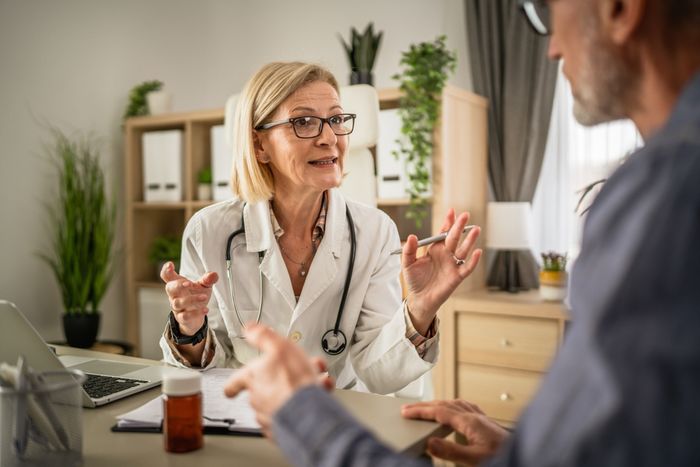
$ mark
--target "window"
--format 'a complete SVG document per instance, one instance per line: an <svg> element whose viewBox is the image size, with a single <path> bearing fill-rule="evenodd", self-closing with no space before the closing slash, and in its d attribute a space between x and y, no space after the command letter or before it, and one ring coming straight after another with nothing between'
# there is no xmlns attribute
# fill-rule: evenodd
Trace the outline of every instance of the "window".
<svg viewBox="0 0 700 467"><path fill-rule="evenodd" d="M560 68L556 88L547 143L541 172L533 202L533 251L538 259L540 252L552 250L567 253L572 260L578 255L583 218L574 210L581 194L581 189L594 181L605 178L620 164L626 155L643 144L640 135L630 120L620 121L588 128L577 123L573 116L573 99L569 84L563 76ZM596 189L586 197L583 206L588 206L596 194Z"/></svg>

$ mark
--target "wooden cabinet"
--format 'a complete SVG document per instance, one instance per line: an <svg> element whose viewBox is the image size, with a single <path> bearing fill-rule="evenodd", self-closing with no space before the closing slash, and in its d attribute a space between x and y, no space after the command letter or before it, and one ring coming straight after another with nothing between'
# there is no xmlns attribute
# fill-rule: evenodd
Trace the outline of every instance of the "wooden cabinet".
<svg viewBox="0 0 700 467"><path fill-rule="evenodd" d="M460 292L447 301L441 310L441 353L436 376L436 397L445 399L460 398L476 403L490 416L507 425L515 422L538 388L541 377L547 370L562 340L567 316L561 303L543 302L536 291L515 294L475 290L470 292Z"/></svg>
<svg viewBox="0 0 700 467"><path fill-rule="evenodd" d="M132 118L127 120L125 126L126 261L126 283L128 302L126 318L127 339L135 348L136 355L140 354L140 342L145 338L148 342L160 336L141 336L139 301L139 288L162 288L155 266L148 262L148 251L154 239L161 235L181 236L187 222L195 212L211 202L196 200L196 175L199 170L211 164L210 128L224 122L224 108L215 110ZM472 214L472 223L484 224L487 190L487 136L486 99L465 91L448 85L442 93L442 115L434 135L433 172L433 195L428 204L428 218L423 232L417 232L412 221L405 218L408 200L379 200L378 207L388 213L397 224L403 239L410 233L425 235L438 232L448 208L453 207L459 212L469 210ZM184 137L183 184L183 201L169 203L147 203L143 201L143 177L142 138L143 132L182 129ZM379 90L380 109L397 108L401 93L396 89ZM463 288L472 289L481 286L485 279L483 268L479 268L467 281Z"/></svg>

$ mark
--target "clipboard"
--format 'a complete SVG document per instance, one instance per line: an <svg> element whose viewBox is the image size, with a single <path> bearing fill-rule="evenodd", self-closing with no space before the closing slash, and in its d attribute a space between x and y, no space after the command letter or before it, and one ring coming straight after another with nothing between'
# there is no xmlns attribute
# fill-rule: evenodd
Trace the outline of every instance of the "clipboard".
<svg viewBox="0 0 700 467"><path fill-rule="evenodd" d="M248 437L263 437L264 435L260 432L255 432L232 430L226 427L218 426L208 426L204 425L203 434L212 435L222 435ZM113 425L110 429L111 432L120 433L151 433L158 434L162 433L162 422L160 426L148 427L121 427L117 424Z"/></svg>
<svg viewBox="0 0 700 467"><path fill-rule="evenodd" d="M242 393L232 399L225 396L223 388L227 380L235 370L229 369L212 369L203 372L203 434L246 436L252 436L259 437L263 436L254 411L250 405L247 392ZM162 396L158 396L144 404L124 414L117 416L117 423L111 427L111 432L162 433L163 415Z"/></svg>

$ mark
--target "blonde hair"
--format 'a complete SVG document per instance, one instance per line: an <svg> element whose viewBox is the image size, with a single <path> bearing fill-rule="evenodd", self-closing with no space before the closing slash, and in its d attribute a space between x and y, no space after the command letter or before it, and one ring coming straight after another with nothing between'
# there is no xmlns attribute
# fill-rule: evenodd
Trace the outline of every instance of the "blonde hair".
<svg viewBox="0 0 700 467"><path fill-rule="evenodd" d="M234 116L233 129L233 162L231 178L231 185L234 194L243 201L251 203L271 199L274 194L273 176L269 165L260 163L255 156L253 132L254 128L264 123L290 95L308 83L319 81L328 83L339 93L339 87L336 79L329 71L318 65L299 62L273 62L264 66L248 81L240 95Z"/></svg>

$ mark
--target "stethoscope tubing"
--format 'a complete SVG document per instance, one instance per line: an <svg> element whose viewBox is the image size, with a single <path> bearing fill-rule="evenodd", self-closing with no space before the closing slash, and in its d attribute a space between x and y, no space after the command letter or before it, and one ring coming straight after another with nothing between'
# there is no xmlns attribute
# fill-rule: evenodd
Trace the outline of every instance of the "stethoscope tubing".
<svg viewBox="0 0 700 467"><path fill-rule="evenodd" d="M356 252L356 235L354 222L348 207L346 205L346 217L349 225L351 241L351 247L347 273L334 327L326 332L321 339L321 346L325 352L331 355L337 355L343 352L347 344L347 338L340 328L343 313L353 274ZM234 312L241 328L246 328L241 318L237 308L233 286L233 274L231 270L232 258L232 252L231 245L236 236L243 234L245 237L245 224L243 212L241 214L241 227L230 234L227 240L225 255L227 280L229 288L229 296L231 300ZM256 323L259 323L261 319L263 303L263 278L262 271L259 270L259 303ZM336 346L331 347L328 342L328 338L331 334L335 337ZM258 251L259 264L261 263L267 251Z"/></svg>

